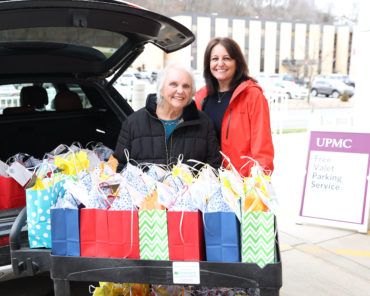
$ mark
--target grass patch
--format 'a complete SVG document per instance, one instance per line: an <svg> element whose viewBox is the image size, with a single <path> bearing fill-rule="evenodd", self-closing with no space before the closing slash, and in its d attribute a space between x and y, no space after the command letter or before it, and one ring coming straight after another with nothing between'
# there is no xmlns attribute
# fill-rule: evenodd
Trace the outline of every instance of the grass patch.
<svg viewBox="0 0 370 296"><path fill-rule="evenodd" d="M284 134L291 133L296 133L307 132L307 129L305 128L298 128L296 129L283 129L282 133ZM272 133L275 134L274 130Z"/></svg>

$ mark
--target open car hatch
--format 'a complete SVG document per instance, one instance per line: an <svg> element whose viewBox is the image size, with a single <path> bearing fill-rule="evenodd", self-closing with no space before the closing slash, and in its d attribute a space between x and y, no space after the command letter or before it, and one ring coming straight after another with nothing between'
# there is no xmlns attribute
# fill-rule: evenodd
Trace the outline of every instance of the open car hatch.
<svg viewBox="0 0 370 296"><path fill-rule="evenodd" d="M26 74L39 75L43 74L58 75L71 75L85 77L107 77L121 68L127 68L141 52L146 43L151 43L168 53L178 50L192 43L194 39L192 32L182 25L171 19L122 1L92 1L86 0L64 1L22 0L18 1L0 1L0 75L19 75Z"/></svg>

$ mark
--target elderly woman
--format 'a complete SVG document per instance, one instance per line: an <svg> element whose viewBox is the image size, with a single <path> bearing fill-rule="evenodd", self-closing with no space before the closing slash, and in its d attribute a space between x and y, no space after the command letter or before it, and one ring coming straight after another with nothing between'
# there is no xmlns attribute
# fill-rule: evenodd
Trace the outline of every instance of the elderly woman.
<svg viewBox="0 0 370 296"><path fill-rule="evenodd" d="M159 74L157 82L157 94L151 94L147 97L146 106L129 116L123 123L114 154L120 165L124 165L127 161L124 150L128 150L130 159L138 163L152 163L169 165L177 163L179 156L183 154L183 163L191 159L210 164L214 167L219 167L221 163L220 149L217 140L212 121L203 112L198 110L192 99L195 93L195 84L192 72L185 67L177 64L170 64Z"/></svg>

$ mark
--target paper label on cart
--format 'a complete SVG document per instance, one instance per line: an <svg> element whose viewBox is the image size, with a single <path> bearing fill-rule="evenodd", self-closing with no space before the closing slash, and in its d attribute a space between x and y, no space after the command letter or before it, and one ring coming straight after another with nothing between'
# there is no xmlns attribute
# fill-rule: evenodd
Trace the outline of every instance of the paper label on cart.
<svg viewBox="0 0 370 296"><path fill-rule="evenodd" d="M200 284L200 273L199 262L173 262L173 283L176 284Z"/></svg>

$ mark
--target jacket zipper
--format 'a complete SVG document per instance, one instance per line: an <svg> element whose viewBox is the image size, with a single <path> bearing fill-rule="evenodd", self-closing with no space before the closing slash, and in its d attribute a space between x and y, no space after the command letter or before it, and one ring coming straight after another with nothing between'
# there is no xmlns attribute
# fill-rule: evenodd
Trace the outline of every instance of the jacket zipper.
<svg viewBox="0 0 370 296"><path fill-rule="evenodd" d="M232 109L230 109L230 113L229 114L227 128L226 135L226 139L228 139L229 131L230 124L231 118Z"/></svg>
<svg viewBox="0 0 370 296"><path fill-rule="evenodd" d="M168 159L169 159L167 143L166 138L166 131L164 123L158 118L155 117L146 110L148 112L149 116L150 116L156 120L160 121L160 122L162 125L164 129L164 138L166 154L166 165L170 164L169 163ZM171 135L170 136L171 138Z"/></svg>
<svg viewBox="0 0 370 296"><path fill-rule="evenodd" d="M170 144L170 151L169 149L170 153L171 154L172 148L172 135L174 131L173 131L169 137L168 143ZM170 155L168 155L169 159L171 159L171 155Z"/></svg>
<svg viewBox="0 0 370 296"><path fill-rule="evenodd" d="M166 165L170 164L169 163L169 159L168 150L166 138L167 138L166 135L166 129L164 124L160 119L161 124L162 123L164 130L164 138L166 154ZM170 136L171 138L171 135Z"/></svg>
<svg viewBox="0 0 370 296"><path fill-rule="evenodd" d="M172 141L173 135L176 129L178 129L179 124L177 125L176 126L173 131L170 135L167 143L169 143L170 149L169 148L170 153L169 153L167 161L167 165L169 164L168 161L168 159L171 159L172 143L173 143ZM166 144L166 149L167 149L167 145ZM167 150L165 151L168 152Z"/></svg>

